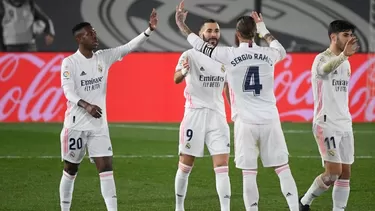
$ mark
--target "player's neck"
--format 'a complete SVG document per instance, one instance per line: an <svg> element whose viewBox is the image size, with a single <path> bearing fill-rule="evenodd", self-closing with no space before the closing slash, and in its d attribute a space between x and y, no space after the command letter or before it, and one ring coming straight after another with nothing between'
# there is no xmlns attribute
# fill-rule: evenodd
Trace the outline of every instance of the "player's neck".
<svg viewBox="0 0 375 211"><path fill-rule="evenodd" d="M93 56L93 52L84 48L85 47L79 46L79 50L82 55L89 59L90 58Z"/></svg>
<svg viewBox="0 0 375 211"><path fill-rule="evenodd" d="M331 52L337 56L342 52L342 51L335 46L331 44L329 48Z"/></svg>

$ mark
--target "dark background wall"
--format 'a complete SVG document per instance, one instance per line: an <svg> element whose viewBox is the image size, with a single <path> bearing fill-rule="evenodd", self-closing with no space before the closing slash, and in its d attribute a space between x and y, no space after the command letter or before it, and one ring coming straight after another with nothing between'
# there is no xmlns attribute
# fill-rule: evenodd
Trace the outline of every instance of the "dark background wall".
<svg viewBox="0 0 375 211"><path fill-rule="evenodd" d="M153 6L159 13L159 28L150 40L140 51L183 51L190 47L177 30L174 20L174 12L179 0L36 0L37 4L50 16L55 25L56 37L53 46L46 46L40 36L38 40L39 51L76 51L76 46L71 34L71 27L81 21L91 22L97 30L101 43L101 48L112 47L125 43L143 31L147 26L147 21ZM369 43L369 14L370 0L364 0L314 0L262 0L262 11L267 27L281 42L289 52L320 51L326 48L329 43L327 32L327 24L334 19L347 19L357 25L358 29L356 33L360 40L361 51L367 52ZM254 0L190 0L185 2L189 13L187 23L196 32L204 19L213 18L220 23L222 33L221 44L233 45L235 19L241 15L248 14L253 8Z"/></svg>

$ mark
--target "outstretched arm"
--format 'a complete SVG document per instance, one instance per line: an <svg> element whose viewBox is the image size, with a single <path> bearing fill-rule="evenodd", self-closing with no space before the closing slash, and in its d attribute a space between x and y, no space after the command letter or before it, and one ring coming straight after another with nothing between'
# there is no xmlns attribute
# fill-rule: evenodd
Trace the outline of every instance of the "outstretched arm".
<svg viewBox="0 0 375 211"><path fill-rule="evenodd" d="M232 48L230 47L217 47L212 45L207 42L206 42L197 35L191 31L187 25L185 23L186 17L188 12L184 10L184 1L182 1L176 8L176 13L175 17L176 19L176 23L183 35L186 36L188 41L193 48L199 51L217 61L221 63L227 64L230 63L228 54L230 54Z"/></svg>
<svg viewBox="0 0 375 211"><path fill-rule="evenodd" d="M154 8L150 16L149 27L143 32L136 37L131 40L127 43L123 45L117 47L99 51L96 53L104 55L109 64L111 64L117 61L122 59L124 56L140 47L149 37L155 29L156 29L158 20L157 18L157 14L155 9Z"/></svg>
<svg viewBox="0 0 375 211"><path fill-rule="evenodd" d="M256 21L257 31L264 40L268 43L270 48L272 48L272 51L274 51L276 55L275 62L276 63L279 61L283 60L286 56L286 51L284 47L280 44L268 30L265 25L262 15L257 13L258 12L253 11L250 16L254 19L255 23Z"/></svg>

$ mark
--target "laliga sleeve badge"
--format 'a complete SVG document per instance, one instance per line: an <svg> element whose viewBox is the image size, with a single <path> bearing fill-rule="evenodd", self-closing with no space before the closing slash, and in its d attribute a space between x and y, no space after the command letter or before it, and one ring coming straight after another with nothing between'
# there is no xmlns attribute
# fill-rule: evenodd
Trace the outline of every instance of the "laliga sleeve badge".
<svg viewBox="0 0 375 211"><path fill-rule="evenodd" d="M70 72L68 71L64 71L63 74L63 78L65 79L69 79L70 77Z"/></svg>
<svg viewBox="0 0 375 211"><path fill-rule="evenodd" d="M222 64L221 67L221 72L225 73L226 70L224 64Z"/></svg>

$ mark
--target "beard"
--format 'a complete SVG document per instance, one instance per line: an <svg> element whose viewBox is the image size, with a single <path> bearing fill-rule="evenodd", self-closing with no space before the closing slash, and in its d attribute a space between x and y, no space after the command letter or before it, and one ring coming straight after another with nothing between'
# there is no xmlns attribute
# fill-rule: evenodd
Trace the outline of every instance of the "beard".
<svg viewBox="0 0 375 211"><path fill-rule="evenodd" d="M202 34L203 39L204 41L209 43L215 46L217 46L219 41L218 40L217 38L207 38Z"/></svg>
<svg viewBox="0 0 375 211"><path fill-rule="evenodd" d="M337 49L339 49L342 53L342 50L343 52L346 44L347 43L343 43L338 37L337 40L336 45Z"/></svg>

